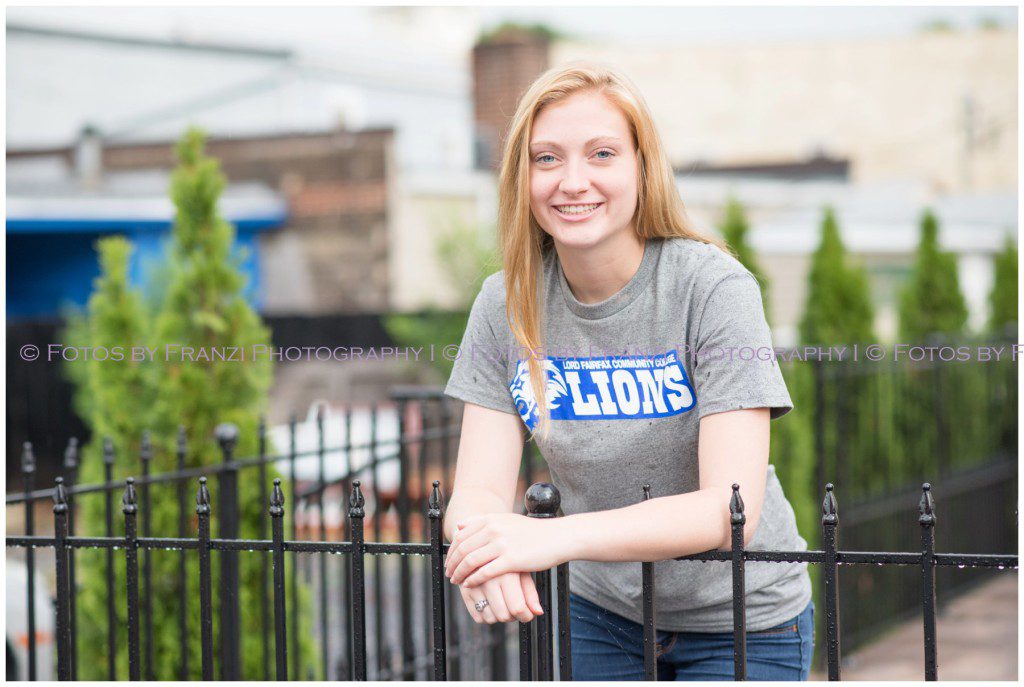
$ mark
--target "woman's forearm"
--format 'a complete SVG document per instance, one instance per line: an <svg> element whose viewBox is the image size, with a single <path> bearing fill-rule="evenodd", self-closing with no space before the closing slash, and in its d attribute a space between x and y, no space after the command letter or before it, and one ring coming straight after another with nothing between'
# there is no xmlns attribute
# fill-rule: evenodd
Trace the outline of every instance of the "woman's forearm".
<svg viewBox="0 0 1024 687"><path fill-rule="evenodd" d="M457 522L472 516L493 513L506 513L511 511L511 507L505 503L498 495L483 489L462 489L455 491L445 511L443 525L444 535L447 541L451 541Z"/></svg>
<svg viewBox="0 0 1024 687"><path fill-rule="evenodd" d="M658 561L720 548L729 548L731 532L729 506L732 490L720 488L708 488L689 493L652 499L619 509L571 515L552 521L564 529L564 537L568 544L568 560L617 561ZM753 526L748 520L746 527L749 532Z"/></svg>

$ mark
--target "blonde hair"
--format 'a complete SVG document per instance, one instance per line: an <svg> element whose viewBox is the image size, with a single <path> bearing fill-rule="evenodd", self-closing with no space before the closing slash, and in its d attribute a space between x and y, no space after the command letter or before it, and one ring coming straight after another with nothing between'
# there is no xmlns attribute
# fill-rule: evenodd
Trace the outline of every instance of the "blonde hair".
<svg viewBox="0 0 1024 687"><path fill-rule="evenodd" d="M506 290L506 312L510 327L519 345L532 353L528 358L530 382L538 410L538 422L531 437L540 429L541 437L547 437L549 421L545 390L546 376L541 363L543 356L540 316L543 301L541 277L544 252L552 246L551 237L539 226L530 209L529 175L530 167L529 145L534 121L543 108L582 91L597 91L618 107L626 118L637 150L638 164L638 202L633 220L638 239L683 237L714 245L729 253L721 239L703 234L692 226L675 186L674 175L649 110L637 88L623 75L610 67L590 62L577 62L549 70L536 79L521 98L510 124L503 150L499 179L499 231Z"/></svg>

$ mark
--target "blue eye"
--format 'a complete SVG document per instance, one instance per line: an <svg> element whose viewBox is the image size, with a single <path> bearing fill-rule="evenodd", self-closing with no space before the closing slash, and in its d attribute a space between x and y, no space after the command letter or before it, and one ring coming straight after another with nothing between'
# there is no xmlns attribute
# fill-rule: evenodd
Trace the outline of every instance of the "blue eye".
<svg viewBox="0 0 1024 687"><path fill-rule="evenodd" d="M540 156L535 160L538 162L545 162L544 158L549 158L554 159L552 155L548 154L545 154Z"/></svg>
<svg viewBox="0 0 1024 687"><path fill-rule="evenodd" d="M615 154L610 151L606 150L601 150L596 153L596 155L600 155L605 154L609 156L609 157L603 157L598 159L605 159L603 160L611 159L609 158Z"/></svg>

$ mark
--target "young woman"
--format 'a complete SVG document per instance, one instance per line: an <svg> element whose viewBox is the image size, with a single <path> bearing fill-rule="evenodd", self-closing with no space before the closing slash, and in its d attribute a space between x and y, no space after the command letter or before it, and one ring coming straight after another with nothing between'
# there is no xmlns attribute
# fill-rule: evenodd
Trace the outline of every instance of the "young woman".
<svg viewBox="0 0 1024 687"><path fill-rule="evenodd" d="M665 560L709 550L731 548L729 505L732 483L739 483L746 513L745 546L752 550L805 550L794 516L769 461L769 422L793 407L774 357L757 282L717 239L697 232L687 219L649 110L635 87L617 71L591 64L577 64L543 73L522 97L509 129L500 174L500 229L504 271L488 277L476 299L446 393L465 402L455 484L443 526L451 544L445 569L477 623L527 621L542 612L530 573L570 561L572 655L574 679L643 679L640 560L655 562L659 668L663 680L733 679L731 568L727 563ZM746 570L747 652L749 679L806 680L813 650L811 589L805 564L752 563ZM527 429L546 460L566 517L536 521L514 513L517 476ZM652 499L642 502L644 484L651 485Z"/></svg>

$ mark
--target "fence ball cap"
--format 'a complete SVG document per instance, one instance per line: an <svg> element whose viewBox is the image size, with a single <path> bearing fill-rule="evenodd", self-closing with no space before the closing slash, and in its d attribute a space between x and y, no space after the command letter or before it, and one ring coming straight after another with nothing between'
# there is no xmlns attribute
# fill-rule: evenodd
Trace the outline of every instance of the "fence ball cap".
<svg viewBox="0 0 1024 687"><path fill-rule="evenodd" d="M215 438L224 450L232 450L237 442L239 434L239 430L238 426L232 423L222 423L217 425L214 431Z"/></svg>
<svg viewBox="0 0 1024 687"><path fill-rule="evenodd" d="M65 468L75 469L78 463L78 439L75 437L71 437L65 450L64 457L64 464Z"/></svg>
<svg viewBox="0 0 1024 687"><path fill-rule="evenodd" d="M432 488L428 498L428 504L429 508L437 510L440 509L442 498L440 491L440 481L435 479L432 483Z"/></svg>
<svg viewBox="0 0 1024 687"><path fill-rule="evenodd" d="M560 507L560 494L557 488L549 483L535 483L529 487L525 495L525 504L529 514L551 517L555 516Z"/></svg>
<svg viewBox="0 0 1024 687"><path fill-rule="evenodd" d="M27 473L35 471L35 460L32 443L27 441L23 443L22 462L22 471Z"/></svg>
<svg viewBox="0 0 1024 687"><path fill-rule="evenodd" d="M55 490L53 495L54 507L54 512L62 512L66 509L67 497L66 491L63 484L64 481L62 477L57 477L55 480Z"/></svg>
<svg viewBox="0 0 1024 687"><path fill-rule="evenodd" d="M132 477L128 477L126 481L126 486L122 497L123 511L126 513L134 513L137 500L134 485L134 480Z"/></svg>

